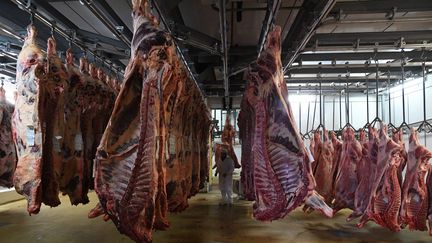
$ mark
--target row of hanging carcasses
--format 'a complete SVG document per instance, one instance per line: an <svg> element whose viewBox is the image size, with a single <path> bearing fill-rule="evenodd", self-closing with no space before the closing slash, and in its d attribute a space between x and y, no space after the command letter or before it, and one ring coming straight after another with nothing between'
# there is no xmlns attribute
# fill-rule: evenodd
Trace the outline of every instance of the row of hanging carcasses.
<svg viewBox="0 0 432 243"><path fill-rule="evenodd" d="M34 26L29 26L27 38L18 57L16 78L17 84L17 92L15 98L15 108L12 119L12 126L2 125L2 129L10 128L7 139L3 133L1 143L13 140L15 145L10 148L10 153L16 153L13 159L9 159L7 164L2 161L0 171L3 172L1 185L8 187L15 186L16 191L27 198L29 215L38 213L42 203L54 207L60 204L59 196L60 192L69 196L72 205L88 203L87 191L93 187L92 165L96 149L113 108L114 102L121 85L118 81L104 74L102 70L87 62L86 58L81 58L79 67L75 66L73 54L69 48L66 53L66 59L63 63L56 51L56 43L53 37L48 39L48 46L46 56L36 43L37 31Z"/></svg>

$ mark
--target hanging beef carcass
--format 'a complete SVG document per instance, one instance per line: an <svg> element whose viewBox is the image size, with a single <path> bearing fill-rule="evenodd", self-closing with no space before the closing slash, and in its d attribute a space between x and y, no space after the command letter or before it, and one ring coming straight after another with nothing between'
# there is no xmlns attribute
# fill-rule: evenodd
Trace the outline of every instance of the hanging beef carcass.
<svg viewBox="0 0 432 243"><path fill-rule="evenodd" d="M97 87L94 79L90 75L89 65L86 58L82 57L80 60L80 71L82 79L83 84L81 90L80 88L82 106L81 111L81 132L83 140L83 155L84 159L83 170L83 194L87 194L88 190L89 189L93 188L92 169L93 171L93 160L95 156L95 153L93 153L94 137L93 126L93 119L97 114L98 108L98 104Z"/></svg>
<svg viewBox="0 0 432 243"><path fill-rule="evenodd" d="M333 186L332 176L331 171L332 173L333 164L334 150L332 141L329 138L326 129L323 129L323 134L324 142L320 142L318 146L320 147L317 154L319 156L315 164L315 168L313 168L313 174L315 178L316 182L316 190L319 194L323 196L326 203L331 204L333 197L333 191L332 184Z"/></svg>
<svg viewBox="0 0 432 243"><path fill-rule="evenodd" d="M14 111L14 106L6 100L5 91L2 84L0 88L0 187L8 187L8 188L13 186L13 176L16 166L17 161L17 157L15 148L13 140L12 125L12 115Z"/></svg>
<svg viewBox="0 0 432 243"><path fill-rule="evenodd" d="M241 102L241 109L238 118L239 133L239 137L241 141L241 164L242 168L241 173L241 186L243 195L246 199L251 201L255 200L254 172L253 155L252 151L253 137L253 132L255 125L255 115L253 109L249 103L248 103L246 95L244 95Z"/></svg>
<svg viewBox="0 0 432 243"><path fill-rule="evenodd" d="M255 194L256 198L254 206L254 217L260 220L275 220L283 217L304 202L328 216L332 216L332 210L314 190L315 184L305 146L297 129L289 102L287 88L283 76L280 57L281 53L280 38L281 31L280 27L276 27L268 35L266 47L256 62L250 65L247 76L249 82L244 95L254 111L255 126L253 130L253 141L252 148L254 168Z"/></svg>
<svg viewBox="0 0 432 243"><path fill-rule="evenodd" d="M231 123L230 114L227 114L226 117L224 128L222 132L221 139L222 143L229 144L227 145L231 146L231 150L235 151L233 145L235 141L235 132L234 128ZM235 168L240 168L241 166L236 157L234 160L234 164Z"/></svg>
<svg viewBox="0 0 432 243"><path fill-rule="evenodd" d="M87 194L88 190L84 188L87 178L83 177L89 174L85 172L86 168L84 159L83 142L83 138L81 130L82 108L85 104L83 100L84 88L84 81L83 76L79 69L75 66L73 58L72 50L68 49L66 53L66 63L65 65L68 76L68 80L69 88L65 95L66 104L65 109L66 122L64 136L64 161L65 159L64 171L61 182L61 190L69 196L72 204L75 205L81 203L85 204L89 202Z"/></svg>
<svg viewBox="0 0 432 243"><path fill-rule="evenodd" d="M45 74L44 78L39 80L39 100L40 104L39 108L43 111L39 113L41 123L43 127L43 141L42 154L43 158L42 187L42 202L47 205L52 206L56 206L60 204L58 196L60 188L60 182L64 173L63 153L65 117L64 110L65 104L64 95L68 88L66 71L61 59L58 56L56 52L56 43L53 37L49 37L47 45L47 63L45 69Z"/></svg>
<svg viewBox="0 0 432 243"><path fill-rule="evenodd" d="M333 131L331 131L330 134L330 139L331 139L334 151L332 160L333 165L331 174L332 176L332 196L334 199L335 191L336 191L335 186L336 178L339 166L340 159L342 150L342 141L340 141L337 137L336 133Z"/></svg>
<svg viewBox="0 0 432 243"><path fill-rule="evenodd" d="M334 213L344 208L348 208L354 210L354 206L355 192L358 185L358 180L356 172L358 166L362 158L362 148L360 143L356 140L355 135L355 131L351 127L347 127L349 128L344 129L342 137L343 141L343 146L341 152L335 184L335 190Z"/></svg>
<svg viewBox="0 0 432 243"><path fill-rule="evenodd" d="M316 162L318 161L322 149L322 145L321 136L319 131L317 131L313 133L313 135L310 140L310 151L314 159L315 160L311 163L312 169L312 171L314 171L316 166Z"/></svg>
<svg viewBox="0 0 432 243"><path fill-rule="evenodd" d="M371 192L371 188L374 181L374 175L376 168L378 151L379 141L377 132L375 128L369 126L368 131L368 140L366 140L364 130L361 130L360 135L360 139L362 147L362 158L357 169L357 178L359 183L357 187L355 192L354 207L354 212L346 219L349 221L360 216L364 214L366 209L368 205Z"/></svg>
<svg viewBox="0 0 432 243"><path fill-rule="evenodd" d="M14 176L14 184L16 191L26 197L28 204L27 209L30 214L34 214L39 212L42 199L42 128L39 119L39 113L42 112L39 108L39 89L38 84L44 73L44 57L42 52L36 43L36 38L37 32L35 26L29 26L27 30L27 35L22 49L18 57L16 78L17 82L17 96L15 106L15 111L13 117L13 121L14 141L16 145L18 158L17 167Z"/></svg>
<svg viewBox="0 0 432 243"><path fill-rule="evenodd" d="M426 222L428 211L428 190L425 181L426 174L428 171L430 165L428 163L432 156L432 152L420 144L417 133L414 129L411 129L411 134L409 138L409 147L407 164L407 168L403 184L402 197L402 203L400 213L400 218L403 225L408 225L411 230L419 230L423 231L427 230Z"/></svg>
<svg viewBox="0 0 432 243"><path fill-rule="evenodd" d="M401 190L397 175L401 160L400 156L402 149L402 147L389 138L387 134L387 125L381 124L379 139L380 139L378 148L377 163L370 195L368 206L358 225L359 227L363 227L368 220L373 220L378 224L393 231L400 231L399 212L401 201Z"/></svg>
<svg viewBox="0 0 432 243"><path fill-rule="evenodd" d="M168 82L178 82L173 76L173 68L177 67L178 57L174 55L172 40L168 33L160 29L148 9L147 1L133 1L134 36L132 42L132 58L126 70L124 83L115 103L114 109L107 127L104 133L98 149L95 167L95 188L101 203L89 214L90 218L105 213L105 219L110 218L115 224L119 231L138 241L151 241L152 229L164 229L168 227L166 216L169 198L166 192L167 184L166 180L167 170L167 119L171 119L165 112L169 98L165 92L175 92L174 88L168 88ZM197 123L203 122L209 124L208 111L202 110L204 104L202 100L197 100L197 88L192 85L192 81L188 81L182 95L187 100L184 104L183 112L175 112L184 117L179 118L182 142L181 151L175 151L181 153L178 170L185 183L181 182L182 192L185 199L196 192L193 187L194 179L199 173L200 161L196 160L197 155L193 150L198 143L192 138L196 138ZM193 168L197 168L193 173Z"/></svg>
<svg viewBox="0 0 432 243"><path fill-rule="evenodd" d="M403 176L402 177L404 168L405 169L408 157L408 154L406 149L405 148L405 143L403 139L403 131L399 130L393 130L393 134L392 139L403 148L403 149L400 156L401 156L401 161L398 172L398 179L401 186L402 186Z"/></svg>
<svg viewBox="0 0 432 243"><path fill-rule="evenodd" d="M230 114L227 114L226 117L224 128L222 132L221 139L222 143L226 143L231 145L231 147L234 143L235 137L235 132L234 128L231 123Z"/></svg>
<svg viewBox="0 0 432 243"><path fill-rule="evenodd" d="M429 165L428 173L426 181L428 192L428 208L427 217L429 229L429 235L432 236L432 166Z"/></svg>
<svg viewBox="0 0 432 243"><path fill-rule="evenodd" d="M14 138L18 155L18 163L14 178L14 184L17 192L25 196L28 201L28 212L31 214L39 212L41 201L50 206L57 206L60 202L58 197L59 185L62 169L62 157L61 150L63 141L64 107L63 93L67 86L66 81L67 77L60 59L56 55L54 38L48 38L47 62L43 63L43 54L35 42L36 30L34 26L29 26L26 40L18 58L17 67L17 86L18 92L13 122L14 130Z"/></svg>

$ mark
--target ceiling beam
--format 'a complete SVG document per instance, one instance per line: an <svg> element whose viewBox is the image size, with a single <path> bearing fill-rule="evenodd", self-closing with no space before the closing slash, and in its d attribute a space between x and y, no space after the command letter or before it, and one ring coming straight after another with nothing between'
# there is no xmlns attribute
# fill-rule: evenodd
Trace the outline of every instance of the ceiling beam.
<svg viewBox="0 0 432 243"><path fill-rule="evenodd" d="M116 26L116 27L123 28L122 30L118 30L118 32L120 32L125 36L128 41L132 40L133 35L131 30L129 28L122 20L112 8L106 1L107 0L98 0L93 2L103 9L102 10L106 12L108 17L113 21Z"/></svg>
<svg viewBox="0 0 432 243"><path fill-rule="evenodd" d="M335 5L331 12L332 16L338 15L341 10L343 14L352 14L365 13L369 14L374 13L386 13L390 12L394 7L397 12L415 12L428 11L432 10L432 1L428 0L417 0L413 1L399 0L374 0L370 1L338 1Z"/></svg>
<svg viewBox="0 0 432 243"><path fill-rule="evenodd" d="M380 60L393 59L400 59L404 57L411 59L421 59L426 58L426 60L432 59L432 55L431 51L419 51L413 50L415 51L395 52L366 52L364 51L360 52L354 51L350 52L330 53L304 53L300 54L296 61L333 61L331 60L340 61L361 60L376 59Z"/></svg>
<svg viewBox="0 0 432 243"><path fill-rule="evenodd" d="M360 43L374 43L376 42L381 43L385 42L389 43L393 43L400 40L402 37L405 42L421 42L425 41L429 42L432 38L432 30L423 30L421 31L400 31L378 32L362 32L340 33L319 33L314 35L311 39L310 44L314 44L318 40L318 45L335 44L345 43L350 44L360 41Z"/></svg>
<svg viewBox="0 0 432 243"><path fill-rule="evenodd" d="M132 37L127 35L129 34L122 32L128 27L124 26L123 31L117 28L119 26L115 23L113 23L113 21L100 10L98 5L95 4L96 0L95 2L91 1L83 0L84 5L105 25L117 38L123 42L130 48L131 42Z"/></svg>
<svg viewBox="0 0 432 243"><path fill-rule="evenodd" d="M321 68L317 66L305 68L291 69L287 73L294 74L317 74L319 73L324 74L328 73L335 74L346 74L348 70L351 73L375 73L376 69L372 64L370 67L360 66L350 66L349 68L343 67L331 67ZM390 71L391 74L400 74L401 71L401 67L383 67L379 70L382 72L386 72ZM409 72L414 73L420 73L422 69L421 66L407 66L403 69L405 69L405 73Z"/></svg>
<svg viewBox="0 0 432 243"><path fill-rule="evenodd" d="M319 24L327 15L333 7L336 1L334 0L305 0L302 5L302 7L299 11L293 24L284 41L283 40L282 49L288 52L283 61L284 68L284 72L290 67L299 54L303 49L309 41Z"/></svg>

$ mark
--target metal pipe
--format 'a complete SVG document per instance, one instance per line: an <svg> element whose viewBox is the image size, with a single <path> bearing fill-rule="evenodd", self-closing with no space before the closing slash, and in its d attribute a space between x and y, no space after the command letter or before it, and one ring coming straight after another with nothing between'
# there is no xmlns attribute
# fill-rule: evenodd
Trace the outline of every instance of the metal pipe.
<svg viewBox="0 0 432 243"><path fill-rule="evenodd" d="M284 74L292 64L295 61L301 50L303 50L306 45L315 32L316 29L319 23L326 17L333 7L336 2L336 0L328 0L326 4L322 10L319 14L319 15L312 24L311 26L308 26L308 31L307 33L302 40L297 46L294 52L288 61L283 69Z"/></svg>
<svg viewBox="0 0 432 243"><path fill-rule="evenodd" d="M173 40L178 56L179 54L181 61L182 59L183 64L188 72L190 78L193 80L196 87L196 88L201 91L199 92L201 96L202 101L205 103L205 97L196 79L185 58L183 53L179 47L175 40ZM166 31L172 35L172 31L170 27L170 26L162 13L157 3L157 1L153 0L151 0L151 6L153 6L166 30Z"/></svg>
<svg viewBox="0 0 432 243"><path fill-rule="evenodd" d="M369 124L370 119L368 118L370 118L369 115L369 80L367 80L366 83L366 103L367 101L366 105L367 117L366 115L367 120L366 124Z"/></svg>
<svg viewBox="0 0 432 243"><path fill-rule="evenodd" d="M55 25L49 20L44 17L43 15L39 14L36 10L28 8L24 4L17 0L10 0L14 3L18 5L16 6L21 6L21 9L29 13L29 14L33 14L33 16L47 26L51 28L65 39L74 44L79 48L85 51L95 57L99 56L94 52L90 50L83 44L80 44L84 42L77 37L70 35ZM102 64L107 64L105 65L109 66L112 64L105 60L102 60ZM117 72L117 70L114 71Z"/></svg>
<svg viewBox="0 0 432 243"><path fill-rule="evenodd" d="M268 9L264 7L243 7L241 8L230 8L225 10L229 12L232 11L264 11ZM299 6L291 6L289 7L280 7L280 9L287 10L296 10L302 8ZM219 9L216 4L211 4L212 9L219 12Z"/></svg>
<svg viewBox="0 0 432 243"><path fill-rule="evenodd" d="M405 80L404 65L404 60L402 60L401 63L401 76L402 94L402 105L403 119L403 123L407 122L406 121L405 106L405 88L404 84Z"/></svg>
<svg viewBox="0 0 432 243"><path fill-rule="evenodd" d="M314 51L312 52L319 51L325 51L329 52L336 51L351 51L356 50L354 51L369 50L373 49L382 50L392 50L399 49L401 48L397 45L393 44L384 44L380 45L360 45L356 46L350 45L340 45L316 46L304 48L303 51L305 52ZM408 49L419 49L424 48L428 49L432 48L432 44L430 43L423 43L421 44L407 44L403 45L403 48Z"/></svg>
<svg viewBox="0 0 432 243"><path fill-rule="evenodd" d="M259 39L258 52L258 56L259 56L264 48L268 33L272 24L273 23L279 9L281 3L280 0L268 0L266 14L263 23Z"/></svg>
<svg viewBox="0 0 432 243"><path fill-rule="evenodd" d="M402 18L400 19L395 19L391 20L385 19L370 19L364 20L366 19L350 20L340 20L332 19L325 21L323 21L323 25L330 24L358 24L381 23L391 24L396 23L417 23L432 22L432 18Z"/></svg>
<svg viewBox="0 0 432 243"><path fill-rule="evenodd" d="M224 95L227 99L229 96L229 90L228 69L228 50L227 41L226 10L226 0L220 0L219 3L221 11L219 11L220 33L221 37L222 53L223 71L224 87L225 90Z"/></svg>
<svg viewBox="0 0 432 243"><path fill-rule="evenodd" d="M92 0L82 0L81 2L107 27L115 36L123 42L129 47L131 46L131 40L125 36L118 29L117 31L116 25L111 22L95 5Z"/></svg>
<svg viewBox="0 0 432 243"><path fill-rule="evenodd" d="M375 99L376 97L376 118L380 117L379 116L379 86L378 81L379 83L378 79L379 75L379 67L378 62L379 61L375 60L376 64L376 79L375 81L376 95Z"/></svg>

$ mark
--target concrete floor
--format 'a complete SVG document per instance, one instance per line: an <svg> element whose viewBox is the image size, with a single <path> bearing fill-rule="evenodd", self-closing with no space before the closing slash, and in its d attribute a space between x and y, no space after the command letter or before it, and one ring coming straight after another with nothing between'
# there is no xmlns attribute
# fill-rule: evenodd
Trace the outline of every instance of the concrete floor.
<svg viewBox="0 0 432 243"><path fill-rule="evenodd" d="M399 233L393 233L370 222L364 229L357 229L354 223L346 223L345 221L348 211L341 212L333 219L326 219L315 213L305 214L299 209L293 212L283 220L267 223L259 222L252 219L252 203L243 201L235 201L235 205L231 208L218 206L219 198L218 190L207 194L199 194L190 200L190 207L182 213L170 215L171 228L167 231L159 231L154 233L154 242L207 242L211 243L222 242L263 242L267 243L280 242L390 242L431 242L432 238L425 232L412 232L405 230ZM31 216L26 215L26 202L22 200L0 206L0 242L99 242L131 242L127 237L118 233L112 222L105 222L100 218L89 220L86 213L97 203L96 195L91 193L91 204L84 206L70 206L67 198L62 196L62 205L56 208L43 207L38 215Z"/></svg>

